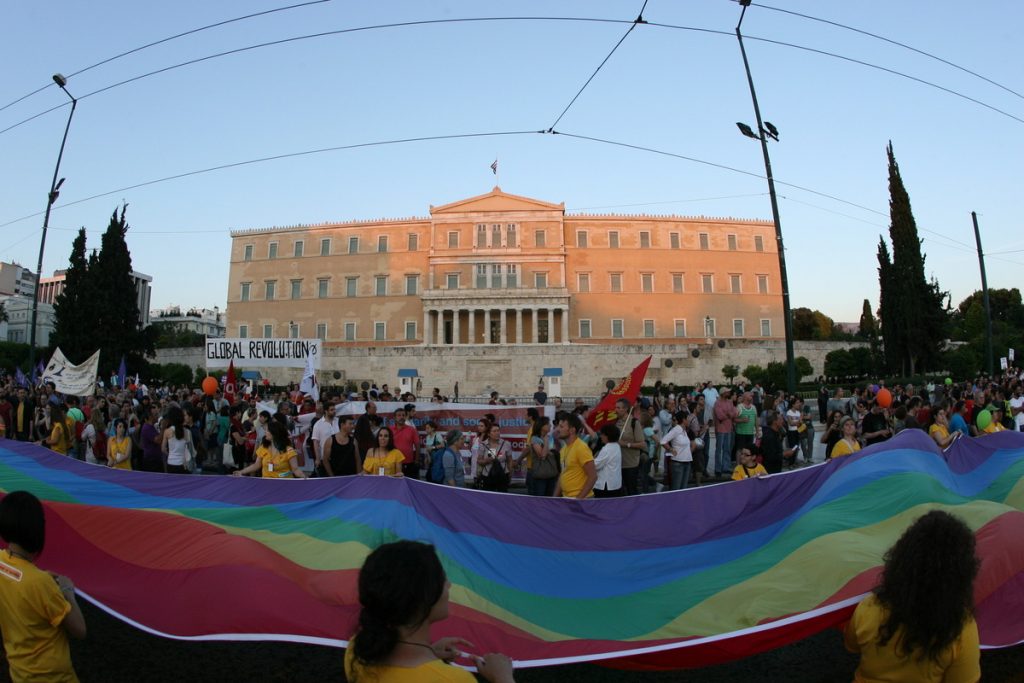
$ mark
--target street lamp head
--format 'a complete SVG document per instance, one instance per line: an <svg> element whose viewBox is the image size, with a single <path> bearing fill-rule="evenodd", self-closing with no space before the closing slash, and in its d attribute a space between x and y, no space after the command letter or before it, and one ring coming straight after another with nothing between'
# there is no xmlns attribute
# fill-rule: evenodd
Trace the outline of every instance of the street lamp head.
<svg viewBox="0 0 1024 683"><path fill-rule="evenodd" d="M59 73L55 73L52 77L53 80L59 87L64 88L67 83L67 79L63 75Z"/></svg>
<svg viewBox="0 0 1024 683"><path fill-rule="evenodd" d="M742 134L748 137L755 139L760 139L758 135L754 133L750 126L744 123L740 122L736 122L736 125Z"/></svg>
<svg viewBox="0 0 1024 683"><path fill-rule="evenodd" d="M769 137L777 141L778 141L779 132L777 128L769 121L763 121L765 130Z"/></svg>

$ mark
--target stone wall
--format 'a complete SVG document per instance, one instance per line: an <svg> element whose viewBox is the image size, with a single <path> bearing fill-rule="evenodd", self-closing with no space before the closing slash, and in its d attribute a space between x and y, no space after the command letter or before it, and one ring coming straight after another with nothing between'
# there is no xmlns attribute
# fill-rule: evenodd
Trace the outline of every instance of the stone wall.
<svg viewBox="0 0 1024 683"><path fill-rule="evenodd" d="M587 345L583 344L433 347L420 346L372 348L325 347L320 374L321 384L328 385L367 381L399 386L398 369L415 369L422 382L423 394L438 386L444 394L450 394L457 380L461 396L485 395L494 388L505 395L532 395L545 368L561 368L560 394L564 396L591 396L603 389L607 379L618 381L647 356L653 356L645 383L660 381L688 385L708 380L724 382L721 370L724 365L733 364L742 369L752 363L763 367L773 361L785 361L785 346L783 340L726 340L722 349L716 344L660 345ZM863 345L855 342L795 342L795 354L809 359L815 376L823 372L825 355L832 350ZM155 360L159 363L183 363L192 367L203 366L202 348L160 349ZM258 370L274 384L298 382L302 369L244 367L239 369Z"/></svg>

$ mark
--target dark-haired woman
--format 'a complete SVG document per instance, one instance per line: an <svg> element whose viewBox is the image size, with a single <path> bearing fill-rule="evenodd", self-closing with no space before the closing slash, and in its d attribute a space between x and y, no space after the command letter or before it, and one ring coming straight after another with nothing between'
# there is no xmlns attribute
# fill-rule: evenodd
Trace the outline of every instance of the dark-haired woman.
<svg viewBox="0 0 1024 683"><path fill-rule="evenodd" d="M346 651L344 664L346 679L351 683L386 681L390 683L471 683L476 679L468 671L448 665L456 658L472 661L481 675L490 683L510 683L513 679L511 659L501 654L488 654L481 657L462 653L458 647L472 648L472 644L458 638L445 638L431 642L430 626L448 617L449 583L433 546L411 541L401 541L380 546L367 557L358 577L358 591L361 608L358 627Z"/></svg>
<svg viewBox="0 0 1024 683"><path fill-rule="evenodd" d="M43 506L33 494L25 491L13 491L0 501L0 536L8 546L0 554L0 562L4 569L4 577L0 577L0 624L11 681L78 681L71 662L68 637L84 638L86 634L85 620L75 598L74 585L67 577L49 574L34 565L45 544L45 519Z"/></svg>
<svg viewBox="0 0 1024 683"><path fill-rule="evenodd" d="M190 473L189 464L194 461L195 453L191 432L185 428L185 418L183 410L179 407L173 405L168 409L166 418L168 425L163 432L161 444L165 472L172 474L186 474Z"/></svg>
<svg viewBox="0 0 1024 683"><path fill-rule="evenodd" d="M54 404L49 405L49 412L51 427L50 435L41 442L41 445L47 446L56 453L63 455L67 455L74 433L71 420L66 417L64 409L62 405Z"/></svg>
<svg viewBox="0 0 1024 683"><path fill-rule="evenodd" d="M404 453L395 447L391 430L387 427L381 427L376 434L377 445L368 451L363 462L363 470L366 474L399 477L403 477L402 466L404 462Z"/></svg>
<svg viewBox="0 0 1024 683"><path fill-rule="evenodd" d="M980 657L978 628L973 616L973 584L980 565L975 553L975 535L965 523L946 512L934 510L919 518L886 553L880 584L858 606L845 631L846 649L862 654L854 681L910 681L956 683L972 683L980 679Z"/></svg>
<svg viewBox="0 0 1024 683"><path fill-rule="evenodd" d="M287 427L280 420L271 420L268 424L268 430L270 437L270 444L260 443L255 450L255 462L233 473L237 477L261 471L262 478L284 479L289 478L295 478L304 479L308 476L298 467L297 453L292 445Z"/></svg>

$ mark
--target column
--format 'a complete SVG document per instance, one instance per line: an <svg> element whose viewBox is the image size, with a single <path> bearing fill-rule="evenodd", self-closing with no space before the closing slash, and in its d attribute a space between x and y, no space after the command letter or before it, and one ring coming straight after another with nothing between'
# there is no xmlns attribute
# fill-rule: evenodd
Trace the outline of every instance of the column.
<svg viewBox="0 0 1024 683"><path fill-rule="evenodd" d="M523 308L515 308L516 318L516 327L515 344L522 344L523 318Z"/></svg>
<svg viewBox="0 0 1024 683"><path fill-rule="evenodd" d="M431 336L432 326L432 313L431 309L424 307L423 330L423 344L426 346L430 346L432 342Z"/></svg>
<svg viewBox="0 0 1024 683"><path fill-rule="evenodd" d="M561 329L562 327L562 333L561 344L569 344L569 311L568 307L565 307L560 310L562 321Z"/></svg>
<svg viewBox="0 0 1024 683"><path fill-rule="evenodd" d="M539 308L535 307L531 309L532 317L532 343L536 345L539 341L539 326L538 322L539 312Z"/></svg>
<svg viewBox="0 0 1024 683"><path fill-rule="evenodd" d="M468 318L468 344L475 344L475 309L471 308L468 311L469 320Z"/></svg>
<svg viewBox="0 0 1024 683"><path fill-rule="evenodd" d="M491 319L490 321L491 312L490 308L484 309L484 327L483 344L491 344L490 337Z"/></svg>
<svg viewBox="0 0 1024 683"><path fill-rule="evenodd" d="M508 312L506 308L500 308L500 343L504 346L507 342L507 312Z"/></svg>

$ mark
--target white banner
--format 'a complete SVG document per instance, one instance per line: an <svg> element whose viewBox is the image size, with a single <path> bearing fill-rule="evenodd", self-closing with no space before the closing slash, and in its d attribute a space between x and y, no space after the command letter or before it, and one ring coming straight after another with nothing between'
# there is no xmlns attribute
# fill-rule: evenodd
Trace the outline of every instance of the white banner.
<svg viewBox="0 0 1024 683"><path fill-rule="evenodd" d="M1001 357L1000 360L1000 365L1001 369L1005 371L1006 370L1008 369L1008 361L1007 357Z"/></svg>
<svg viewBox="0 0 1024 683"><path fill-rule="evenodd" d="M207 337L204 349L206 368L226 368L232 360L236 368L291 367L306 368L307 358L311 356L313 367L319 369L321 354L321 339L272 339L232 338L213 338Z"/></svg>
<svg viewBox="0 0 1024 683"><path fill-rule="evenodd" d="M68 395L81 396L91 396L95 393L100 351L98 350L85 362L78 366L72 365L58 347L44 370L40 381L43 383L52 382L58 392Z"/></svg>

